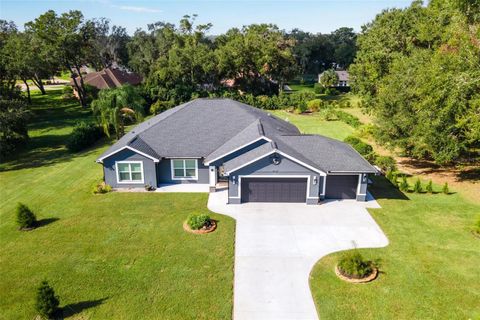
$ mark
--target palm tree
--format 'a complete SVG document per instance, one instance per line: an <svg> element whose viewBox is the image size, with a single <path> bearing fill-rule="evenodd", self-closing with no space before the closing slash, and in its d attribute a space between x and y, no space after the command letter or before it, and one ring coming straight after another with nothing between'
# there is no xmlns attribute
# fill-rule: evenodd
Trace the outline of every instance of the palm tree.
<svg viewBox="0 0 480 320"><path fill-rule="evenodd" d="M136 89L130 85L126 85L121 87L101 90L98 95L98 98L92 102L92 106L93 112L96 117L97 121L102 127L106 135L110 138L110 127L114 127L117 140L124 134L125 121L135 119L140 120L143 118L144 106L145 102Z"/></svg>

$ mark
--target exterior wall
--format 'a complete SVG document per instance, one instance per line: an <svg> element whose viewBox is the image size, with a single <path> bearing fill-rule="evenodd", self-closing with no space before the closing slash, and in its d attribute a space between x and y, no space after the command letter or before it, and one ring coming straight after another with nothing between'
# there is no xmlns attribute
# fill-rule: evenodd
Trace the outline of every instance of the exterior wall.
<svg viewBox="0 0 480 320"><path fill-rule="evenodd" d="M267 141L263 139L245 147L230 154L211 163L210 165L217 166L217 167L230 160L240 155L256 148L266 143Z"/></svg>
<svg viewBox="0 0 480 320"><path fill-rule="evenodd" d="M366 197L368 182L368 174L361 174L360 177L360 181L359 186L357 190L357 195L356 200L359 201L366 201Z"/></svg>
<svg viewBox="0 0 480 320"><path fill-rule="evenodd" d="M103 160L104 178L105 182L110 185L114 188L144 188L145 184L149 184L153 186L157 186L156 172L155 167L156 163L152 160L146 157L127 149L125 149ZM121 183L120 185L117 181L116 162L119 161L143 161L143 168L144 184L127 184Z"/></svg>
<svg viewBox="0 0 480 320"><path fill-rule="evenodd" d="M312 171L289 159L277 154L276 156L281 159L280 164L276 165L272 163L272 155L263 158L230 174L229 179L229 203L233 204L240 203L240 187L241 181L240 176L256 175L269 176L300 176L298 175L309 177L309 184L307 189L309 192L307 199L307 204L316 204L320 195L324 193L323 190L324 183L323 182L324 177L320 176L317 172ZM316 177L317 183L314 185L314 177Z"/></svg>
<svg viewBox="0 0 480 320"><path fill-rule="evenodd" d="M171 169L171 159L163 159L158 163L156 164L157 172L157 178L158 184L188 184L192 183L207 184L209 183L209 167L204 165L202 159L196 159L198 168L198 180L172 180Z"/></svg>

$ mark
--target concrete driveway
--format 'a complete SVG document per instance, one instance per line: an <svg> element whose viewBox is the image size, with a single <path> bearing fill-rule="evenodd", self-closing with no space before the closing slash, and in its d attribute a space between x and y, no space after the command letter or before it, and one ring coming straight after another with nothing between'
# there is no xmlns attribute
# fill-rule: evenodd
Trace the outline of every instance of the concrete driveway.
<svg viewBox="0 0 480 320"><path fill-rule="evenodd" d="M226 205L227 197L226 190L209 194L208 208L212 211L236 218L235 268L234 291L234 320L303 319L319 319L312 297L309 285L309 275L315 263L322 257L330 253L357 247L384 247L389 241L365 208L370 206L379 207L375 200L364 203L349 200L328 202L317 206L308 206L304 204L250 203L238 205Z"/></svg>

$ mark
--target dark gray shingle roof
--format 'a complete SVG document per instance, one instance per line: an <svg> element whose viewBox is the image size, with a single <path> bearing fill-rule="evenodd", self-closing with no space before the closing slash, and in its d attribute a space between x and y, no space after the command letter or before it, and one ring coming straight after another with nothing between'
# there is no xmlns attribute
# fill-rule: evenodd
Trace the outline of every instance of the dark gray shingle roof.
<svg viewBox="0 0 480 320"><path fill-rule="evenodd" d="M195 157L204 158L207 162L264 136L274 142L264 144L248 152L225 163L225 168L227 172L243 163L250 161L274 150L278 150L312 167L325 172L375 172L374 168L350 146L340 141L317 135L301 135L298 129L290 123L280 119L261 110L230 99L197 99L166 111L138 125L119 140L100 156L97 161L110 154L127 146L131 147L155 158Z"/></svg>

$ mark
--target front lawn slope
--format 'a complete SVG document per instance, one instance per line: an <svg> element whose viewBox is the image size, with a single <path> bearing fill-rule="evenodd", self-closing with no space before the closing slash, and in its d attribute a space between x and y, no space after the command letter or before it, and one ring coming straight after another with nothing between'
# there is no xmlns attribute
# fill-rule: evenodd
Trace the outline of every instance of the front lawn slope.
<svg viewBox="0 0 480 320"><path fill-rule="evenodd" d="M206 207L208 194L124 193L93 195L90 188L102 177L101 166L93 161L107 147L100 143L97 147L75 155L69 153L64 148L65 139L75 122L69 117L78 115L82 119L89 118L85 111L75 105L61 103L58 92L49 92L47 98L34 95L34 101L43 103L34 105L36 116L48 114L49 124L42 120L37 127L33 123L30 133L35 144L1 165L0 179L1 189L0 228L0 319L31 319L35 318L34 305L35 289L43 279L47 279L60 297L66 317L86 319L229 319L232 311L234 231L234 222L231 218L209 213ZM192 213L208 213L218 221L218 228L214 233L200 236L187 233L182 228L183 221ZM15 223L15 207L18 201L25 203L36 213L41 225L38 229L26 232L19 232ZM30 156L34 156L35 163L29 165ZM50 107L46 106L45 99L51 99Z"/></svg>
<svg viewBox="0 0 480 320"><path fill-rule="evenodd" d="M344 282L335 276L333 269L341 253L332 254L322 259L312 270L310 282L313 296L321 319L478 319L480 315L480 241L473 236L470 229L480 210L480 206L467 202L458 194L445 195L441 194L407 194L408 200L401 199L400 194L383 178L375 177L375 186L370 189L381 205L383 209L368 209L389 239L390 245L381 249L366 249L361 251L365 257L381 259L381 273L378 279L369 284L355 285Z"/></svg>

